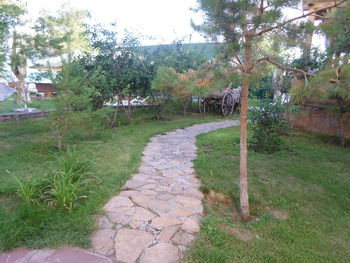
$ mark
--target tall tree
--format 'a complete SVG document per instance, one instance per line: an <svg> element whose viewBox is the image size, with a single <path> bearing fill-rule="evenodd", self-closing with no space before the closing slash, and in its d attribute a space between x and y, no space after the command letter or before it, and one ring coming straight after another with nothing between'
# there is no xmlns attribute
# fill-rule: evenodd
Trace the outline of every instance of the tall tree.
<svg viewBox="0 0 350 263"><path fill-rule="evenodd" d="M344 7L335 10L325 17L325 22L320 25L322 31L326 36L328 40L328 46L326 51L329 57L334 56L332 55L338 56L342 53L350 54L350 2L348 1Z"/></svg>
<svg viewBox="0 0 350 263"><path fill-rule="evenodd" d="M130 122L132 119L130 100L130 96L145 96L150 90L151 80L153 79L154 71L154 65L147 60L147 57L142 56L138 47L139 45L138 37L130 33L126 34L123 38L118 38L116 31L108 29L99 25L95 25L90 30L90 42L95 51L94 54L84 54L80 59L81 64L90 75L95 75L94 80L95 92L93 95L93 103L96 108L102 107L104 102L118 97L119 104L124 96L129 97L129 104L126 108L122 103L121 105Z"/></svg>
<svg viewBox="0 0 350 263"><path fill-rule="evenodd" d="M324 16L326 22L320 25L321 30L324 32L330 44L325 51L326 55L326 59L315 75L310 81L308 85L298 89L292 89L296 99L300 101L305 100L321 103L327 103L334 111L338 117L339 129L339 137L341 146L345 146L343 117L346 112L350 112L350 22L350 4L348 1L343 7L335 10Z"/></svg>
<svg viewBox="0 0 350 263"><path fill-rule="evenodd" d="M3 67L9 53L10 48L8 46L8 41L10 36L11 28L16 25L19 21L19 16L24 12L24 8L21 2L14 0L2 0L0 3L0 74L4 70Z"/></svg>
<svg viewBox="0 0 350 263"><path fill-rule="evenodd" d="M169 67L174 68L177 72L184 73L190 69L196 70L205 62L205 58L189 46L184 44L180 41L176 41L169 45L163 46L159 46L151 55L151 59L155 65L156 68L161 67Z"/></svg>
<svg viewBox="0 0 350 263"><path fill-rule="evenodd" d="M84 19L88 15L86 11L71 8L67 6L63 6L61 10L54 16L47 12L42 11L41 15L37 21L32 24L24 18L21 19L21 23L14 30L12 36L12 49L10 57L11 70L18 80L16 88L19 94L18 101L21 104L24 98L26 102L28 98L25 86L25 80L27 76L27 71L28 59L34 64L42 64L44 60L62 55L67 55L75 52L88 50L88 42L84 34L86 30L84 24ZM34 32L27 33L26 27L31 27ZM47 65L42 66L47 67Z"/></svg>
<svg viewBox="0 0 350 263"><path fill-rule="evenodd" d="M247 142L247 124L248 100L250 81L260 63L269 63L279 67L285 70L291 70L306 76L314 75L302 70L284 66L277 60L272 58L271 54L262 54L259 44L265 39L279 33L286 32L294 33L307 28L306 23L301 21L302 18L321 13L329 9L340 6L346 2L346 0L336 0L326 7L308 12L301 12L301 14L292 18L286 18L283 11L288 8L299 8L300 0L197 0L198 6L198 10L204 14L205 20L203 24L199 25L193 25L196 30L200 31L214 39L223 38L226 43L228 56L227 57L236 68L240 71L242 78L242 84L240 130L240 205L243 219L248 220L250 216L248 189L248 178L247 159L248 155Z"/></svg>
<svg viewBox="0 0 350 263"><path fill-rule="evenodd" d="M38 51L38 57L46 58L47 57L59 56L63 54L67 55L70 51L73 56L85 52L90 52L92 50L89 44L87 33L86 21L89 17L89 13L85 10L77 9L65 4L54 14L44 10L41 11L40 16L34 24L33 28L35 32L33 38L35 42L35 47Z"/></svg>

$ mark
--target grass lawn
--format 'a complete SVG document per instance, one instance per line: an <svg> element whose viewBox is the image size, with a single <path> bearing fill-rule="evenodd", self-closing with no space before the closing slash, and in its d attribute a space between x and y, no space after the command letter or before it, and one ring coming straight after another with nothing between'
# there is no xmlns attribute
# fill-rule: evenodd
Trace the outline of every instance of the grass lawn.
<svg viewBox="0 0 350 263"><path fill-rule="evenodd" d="M39 110L46 111L50 111L55 110L55 106L53 100L34 100L36 99L32 100L32 103L28 104L27 107L41 109ZM14 98L12 97L2 102L0 102L0 114L7 113L13 113L12 109L24 107L23 105L18 105L14 103Z"/></svg>
<svg viewBox="0 0 350 263"><path fill-rule="evenodd" d="M50 135L50 128L46 120L38 120L24 121L18 126L10 122L0 124L0 175L1 179L0 190L0 251L20 246L35 248L44 247L53 247L63 245L73 245L88 247L90 243L90 234L95 228L94 215L101 212L101 208L108 199L119 192L120 188L131 175L137 171L142 152L150 137L158 133L162 133L177 128L185 127L193 124L224 119L219 116L205 116L201 115L183 116L173 116L167 121L154 121L148 113L135 118L133 125L123 126L100 133L95 138L75 139L74 145L96 162L93 168L95 176L99 182L91 187L89 197L83 201L73 212L61 211L54 208L42 205L27 205L22 203L15 193L14 186L16 177L23 181L30 177L35 178L45 177L55 166L55 158L58 154L54 147L54 143Z"/></svg>
<svg viewBox="0 0 350 263"><path fill-rule="evenodd" d="M208 194L205 203L206 213L198 239L189 251L186 262L221 262L318 262L350 262L350 149L345 149L324 141L317 136L296 131L284 139L286 150L271 154L249 153L249 172L251 213L258 219L248 223L241 222L238 212L239 208L239 127L220 130L199 136L198 143L200 150L195 165L198 175L202 182L202 190Z"/></svg>

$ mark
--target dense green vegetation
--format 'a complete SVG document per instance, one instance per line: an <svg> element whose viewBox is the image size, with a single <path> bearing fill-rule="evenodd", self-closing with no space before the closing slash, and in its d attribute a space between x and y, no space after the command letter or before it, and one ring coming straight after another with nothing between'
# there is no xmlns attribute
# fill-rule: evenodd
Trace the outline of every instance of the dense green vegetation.
<svg viewBox="0 0 350 263"><path fill-rule="evenodd" d="M53 141L48 120L22 121L19 126L12 122L0 124L0 174L1 178L0 193L0 250L21 246L32 247L52 247L69 244L88 247L90 240L90 234L95 228L94 215L100 212L103 205L111 196L117 194L120 188L131 175L137 171L142 151L151 136L177 128L188 126L195 123L206 122L223 119L219 116L200 116L196 115L183 117L167 116L172 118L166 121L156 121L151 118L155 115L148 112L137 112L133 124L103 131L89 136L85 135L73 134L68 138L71 145L75 145L76 149L93 161L92 173L96 183L90 184L87 198L81 200L77 207L70 212L66 209L60 209L43 204L25 204L16 193L16 177L24 184L29 178L33 180L45 179L58 167L57 158L65 155L64 151L58 152Z"/></svg>
<svg viewBox="0 0 350 263"><path fill-rule="evenodd" d="M350 241L347 224L350 220L350 194L349 190L350 160L350 149L341 148L325 138L309 134L294 132L283 140L285 148L281 151L269 155L250 151L249 158L251 212L256 219L246 223L242 222L239 212L239 127L222 130L199 136L197 144L200 148L198 158L195 162L196 171L202 183L202 190L207 193L206 208L206 215L202 223L200 236L188 254L187 262L305 262L348 262Z"/></svg>

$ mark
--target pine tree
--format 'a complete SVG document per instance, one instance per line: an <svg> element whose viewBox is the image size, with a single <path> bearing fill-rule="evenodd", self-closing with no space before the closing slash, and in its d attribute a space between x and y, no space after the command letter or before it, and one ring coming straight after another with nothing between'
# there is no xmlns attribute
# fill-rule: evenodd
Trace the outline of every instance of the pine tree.
<svg viewBox="0 0 350 263"><path fill-rule="evenodd" d="M2 0L0 3L0 74L4 69L4 63L9 53L8 40L10 36L10 32L12 27L19 23L19 19L20 15L24 12L24 8L19 1L11 0Z"/></svg>
<svg viewBox="0 0 350 263"><path fill-rule="evenodd" d="M248 181L247 158L248 153L247 144L247 124L248 100L250 81L259 63L270 63L284 70L290 70L306 76L313 76L313 74L297 69L284 66L279 62L272 58L272 54L261 54L259 45L265 38L270 37L274 34L278 34L287 36L297 35L304 32L311 26L301 20L311 15L320 14L327 10L341 6L347 0L336 0L327 6L319 9L308 12L301 12L300 15L293 18L286 18L283 12L286 8L299 8L300 1L296 0L272 0L268 1L260 0L197 0L198 5L198 11L204 13L205 20L203 24L199 25L193 25L196 30L200 31L216 40L223 38L226 44L227 57L230 61L239 70L242 77L242 85L240 126L240 202L242 217L247 221L250 217L248 189Z"/></svg>

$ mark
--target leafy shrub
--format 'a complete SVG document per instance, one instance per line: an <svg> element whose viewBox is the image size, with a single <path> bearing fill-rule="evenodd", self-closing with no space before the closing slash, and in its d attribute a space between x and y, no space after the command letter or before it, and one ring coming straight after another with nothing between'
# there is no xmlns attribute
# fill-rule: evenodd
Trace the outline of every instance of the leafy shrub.
<svg viewBox="0 0 350 263"><path fill-rule="evenodd" d="M285 108L278 102L266 100L258 102L256 106L250 108L250 115L251 127L253 131L252 143L255 151L271 153L280 149L282 145L282 141L281 136L287 133L288 127L286 122L283 117L283 113L285 112Z"/></svg>
<svg viewBox="0 0 350 263"><path fill-rule="evenodd" d="M31 179L26 181L25 183L22 183L17 179L16 191L21 198L27 203L42 204L46 204L54 207L67 209L68 211L72 211L77 205L80 199L86 198L86 191L89 185L94 180L91 176L90 171L92 161L87 159L78 151L74 148L67 148L67 152L63 156L57 157L56 162L58 165L58 169L44 179L36 180Z"/></svg>

